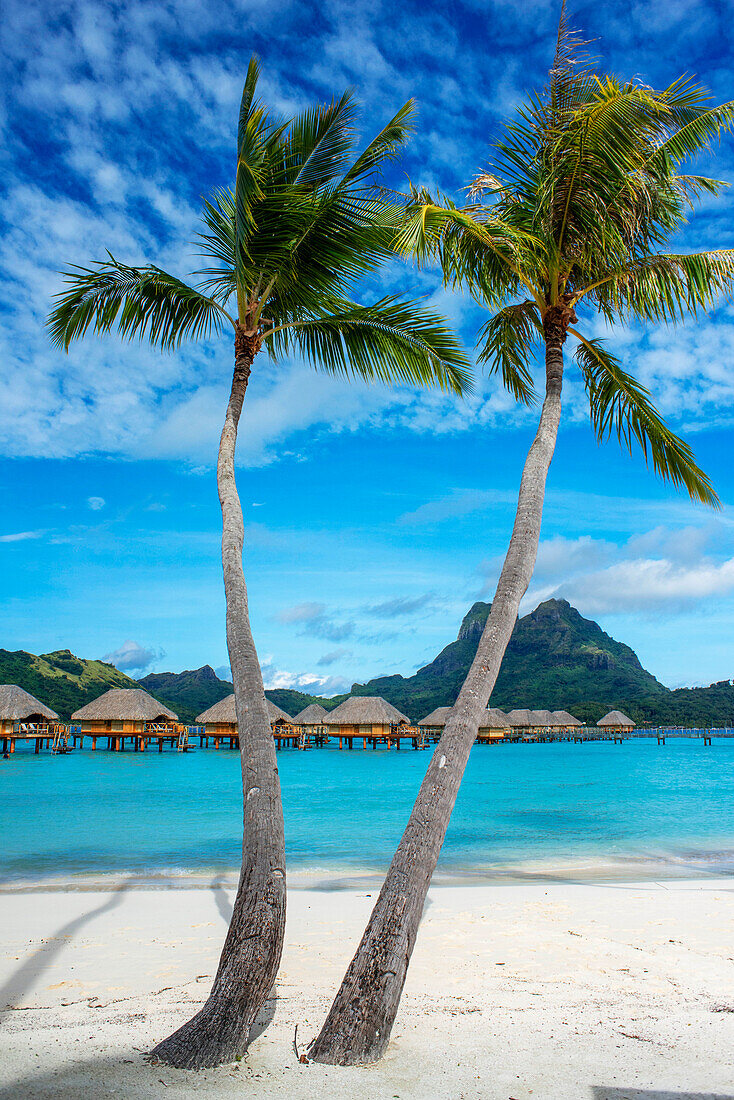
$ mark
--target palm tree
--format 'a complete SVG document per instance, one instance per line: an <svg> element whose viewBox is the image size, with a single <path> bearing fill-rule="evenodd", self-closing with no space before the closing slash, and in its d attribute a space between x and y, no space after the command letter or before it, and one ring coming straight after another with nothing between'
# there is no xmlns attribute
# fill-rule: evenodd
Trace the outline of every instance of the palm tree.
<svg viewBox="0 0 734 1100"><path fill-rule="evenodd" d="M198 1014L153 1050L156 1058L179 1067L198 1068L232 1060L246 1049L251 1025L273 986L282 951L286 900L283 820L278 770L260 668L250 627L242 557L244 535L243 518L235 481L235 450L239 420L251 371L261 348L274 360L294 350L318 369L351 378L438 386L460 395L469 388L468 360L440 319L409 301L385 298L371 305L358 305L349 294L353 284L390 256L399 212L379 195L375 174L407 141L413 106L408 102L358 156L353 152L355 105L350 92L326 106L309 109L287 122L275 121L255 98L260 66L251 59L240 106L235 189L218 192L204 207L201 249L214 265L199 273L203 281L195 287L154 266L128 267L109 255L107 261L65 272L67 285L48 322L54 342L65 349L90 328L103 335L115 327L124 339L141 338L166 351L184 341L229 332L234 340L234 374L219 448L217 478L223 521L222 556L226 602L226 627L240 737L244 811L242 866L233 914L210 996Z"/></svg>
<svg viewBox="0 0 734 1100"><path fill-rule="evenodd" d="M560 418L564 344L569 334L577 341L575 361L585 383L592 423L600 441L614 431L627 446L638 444L659 475L686 490L692 499L715 505L718 500L687 445L672 433L652 404L648 393L599 340L581 331L594 310L608 321L675 322L707 310L734 280L734 252L671 254L658 251L684 222L688 206L701 193L717 194L722 184L699 176L678 174L678 166L733 122L734 103L708 109L703 91L683 79L660 91L594 74L579 57L579 42L568 32L563 10L554 63L545 92L531 96L499 144L496 165L476 180L465 207L413 191L400 241L403 250L423 260L440 259L446 283L465 288L491 313L479 336L479 360L495 371L518 400L529 404L536 398L530 361L536 346L545 350L545 394L537 431L524 466L512 536L479 648L429 767L366 930L323 1027L310 1049L311 1060L352 1065L377 1060L385 1050L398 1006L426 896L481 715L490 697L536 558L547 473L553 455Z"/></svg>

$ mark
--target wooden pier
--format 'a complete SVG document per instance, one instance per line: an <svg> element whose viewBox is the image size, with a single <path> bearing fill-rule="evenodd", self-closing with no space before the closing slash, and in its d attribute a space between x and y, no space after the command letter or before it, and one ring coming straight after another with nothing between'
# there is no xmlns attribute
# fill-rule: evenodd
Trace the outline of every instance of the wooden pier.
<svg viewBox="0 0 734 1100"><path fill-rule="evenodd" d="M193 725L149 722L136 731L118 730L82 731L81 725L73 723L40 722L36 723L16 723L12 729L0 732L2 758L9 759L19 745L33 745L34 754L45 752L62 755L77 749L105 750L111 752L174 751L184 753L195 749L239 750L239 738L235 729L213 732L201 724ZM418 751L437 743L443 729L397 723L383 728L304 726L279 721L271 724L277 750L323 749L331 745L343 750L384 748L399 751L406 746ZM625 731L606 731L593 726L563 730L535 730L485 731L476 740L477 745L528 744L567 742L581 745L590 742L604 742L618 746L631 739L653 738L661 748L670 739L688 738L701 741L703 747L711 747L713 740L734 738L734 727L690 728L648 727Z"/></svg>

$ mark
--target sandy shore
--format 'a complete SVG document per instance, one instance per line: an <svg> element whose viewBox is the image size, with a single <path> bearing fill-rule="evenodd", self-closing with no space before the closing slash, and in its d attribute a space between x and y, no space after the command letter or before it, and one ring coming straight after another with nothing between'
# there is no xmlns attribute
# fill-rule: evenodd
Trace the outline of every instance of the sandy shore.
<svg viewBox="0 0 734 1100"><path fill-rule="evenodd" d="M376 1066L349 1070L297 1064L292 1050L295 1025L301 1047L316 1033L369 913L372 891L293 890L290 895L286 949L276 995L262 1018L265 1026L241 1064L194 1075L144 1063L143 1053L190 1015L206 996L228 919L232 892L219 881L198 888L140 889L118 880L106 889L6 892L0 896L0 1100L66 1099L93 1097L280 1097L515 1100L734 1100L734 880L610 885L518 884L434 888L431 892L388 1056Z"/></svg>

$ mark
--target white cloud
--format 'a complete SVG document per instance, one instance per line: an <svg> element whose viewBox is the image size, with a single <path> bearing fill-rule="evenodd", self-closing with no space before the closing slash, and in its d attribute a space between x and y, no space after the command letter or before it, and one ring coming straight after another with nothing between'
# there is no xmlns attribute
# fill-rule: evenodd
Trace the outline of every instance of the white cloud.
<svg viewBox="0 0 734 1100"><path fill-rule="evenodd" d="M294 673L280 668L275 665L271 657L266 657L262 664L262 670L265 689L293 689L308 694L330 696L343 693L351 688L351 682L342 677L327 675L321 675L310 672Z"/></svg>
<svg viewBox="0 0 734 1100"><path fill-rule="evenodd" d="M166 655L161 650L149 649L132 640L127 640L114 651L105 655L102 659L112 664L121 671L129 673L136 673L141 674L147 671L154 662Z"/></svg>
<svg viewBox="0 0 734 1100"><path fill-rule="evenodd" d="M43 536L47 532L44 530L36 530L34 531L25 531L0 535L0 543L10 543L21 542L29 540L37 539Z"/></svg>
<svg viewBox="0 0 734 1100"><path fill-rule="evenodd" d="M585 614L609 614L630 612L673 613L725 597L734 591L734 559L731 555L731 529L726 519L719 518L699 527L669 528L661 525L631 538L621 546L584 536L574 540L559 538L542 541L539 548L539 566L521 607L525 612L550 597L566 599ZM498 573L489 576L485 592L491 593Z"/></svg>
<svg viewBox="0 0 734 1100"><path fill-rule="evenodd" d="M105 499L99 496L90 496L87 501L89 508L94 511L98 511L104 508L106 503Z"/></svg>
<svg viewBox="0 0 734 1100"><path fill-rule="evenodd" d="M558 586L554 595L567 599L585 612L598 614L628 611L676 609L708 599L724 597L734 591L734 558L718 563L703 559L698 565L682 566L665 559L639 559L620 562L596 573L590 573Z"/></svg>

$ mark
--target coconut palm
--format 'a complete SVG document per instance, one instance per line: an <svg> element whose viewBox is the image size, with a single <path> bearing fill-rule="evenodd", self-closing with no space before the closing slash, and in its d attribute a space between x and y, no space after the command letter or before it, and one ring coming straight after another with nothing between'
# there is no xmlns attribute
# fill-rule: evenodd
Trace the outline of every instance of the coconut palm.
<svg viewBox="0 0 734 1100"><path fill-rule="evenodd" d="M442 387L458 395L469 387L468 360L440 319L409 301L385 298L367 306L356 303L350 293L355 283L393 254L397 210L380 196L375 175L404 145L411 125L412 104L408 102L358 156L354 151L355 104L350 93L285 122L275 121L256 97L259 66L251 59L240 107L235 185L232 191L220 191L204 205L201 247L212 266L198 273L202 282L193 286L154 266L130 267L113 259L65 272L66 284L48 323L54 341L64 349L90 329L102 335L115 328L124 339L141 338L166 351L184 342L227 333L234 344L234 374L219 448L217 479L223 519L222 558L226 599L226 628L240 738L244 807L242 869L232 918L210 996L198 1015L155 1048L154 1056L176 1066L198 1068L234 1059L246 1049L251 1025L273 986L282 950L285 910L285 859L280 785L261 672L249 623L247 591L242 567L243 519L235 482L235 450L239 420L251 371L262 349L276 360L295 351L320 370L350 378Z"/></svg>
<svg viewBox="0 0 734 1100"><path fill-rule="evenodd" d="M562 13L554 64L546 90L530 97L497 146L496 164L475 181L465 206L413 192L400 246L423 261L439 259L448 285L465 288L490 314L478 338L479 358L522 403L536 399L531 362L536 348L545 352L545 391L538 427L523 470L514 527L492 606L476 655L432 759L371 918L320 1034L310 1046L312 1060L351 1065L379 1059L386 1046L399 1002L424 903L470 751L535 565L546 480L560 422L564 343L569 335L576 341L575 362L586 387L592 424L600 441L613 431L626 446L639 445L657 473L697 500L716 505L716 496L685 442L676 437L653 406L649 394L597 337L586 333L595 312L606 321L677 322L704 312L733 285L734 252L674 254L659 251L686 220L686 211L699 194L717 194L720 182L679 172L679 166L733 121L734 104L708 108L703 91L684 79L661 91L595 74L579 57L579 42L567 30Z"/></svg>

